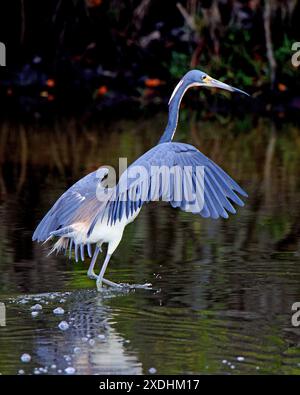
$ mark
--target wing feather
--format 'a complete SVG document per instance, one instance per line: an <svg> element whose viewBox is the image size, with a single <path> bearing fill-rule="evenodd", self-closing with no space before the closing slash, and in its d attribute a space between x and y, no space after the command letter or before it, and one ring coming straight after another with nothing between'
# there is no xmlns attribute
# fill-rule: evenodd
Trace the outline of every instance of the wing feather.
<svg viewBox="0 0 300 395"><path fill-rule="evenodd" d="M108 214L111 224L126 215L126 219L133 215L144 203L155 200L167 200L174 209L178 207L184 211L196 213L204 217L211 217L216 219L220 217L228 218L228 212L233 214L237 212L230 201L240 206L245 205L237 194L247 197L246 193L228 174L212 161L191 145L180 143L162 143L147 152L131 165L128 169L132 169L136 166L143 166L146 170L146 174L138 179L131 180L126 173L121 176L120 182L118 188L125 185L127 201L126 202L119 200L107 203L111 208ZM185 187L189 196L192 192L196 192L195 203L194 208L191 208L191 203L182 193L182 198L180 201L176 200L175 191L178 186L176 183L176 174L174 182L169 189L169 198L165 199L163 187L158 181L158 171L153 173L151 170L154 166L160 168L164 166L170 167L177 166L182 169L185 165L191 167L193 172L193 183L188 182L180 187L182 191ZM201 199L199 191L201 188L201 180L197 179L195 168L198 166L204 166L204 203ZM137 198L138 190L143 190L144 184L148 185L148 190L143 199Z"/></svg>

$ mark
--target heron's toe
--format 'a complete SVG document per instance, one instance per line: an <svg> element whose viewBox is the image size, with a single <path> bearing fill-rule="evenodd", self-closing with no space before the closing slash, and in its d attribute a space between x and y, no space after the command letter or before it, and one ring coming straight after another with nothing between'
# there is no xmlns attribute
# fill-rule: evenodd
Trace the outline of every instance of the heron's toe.
<svg viewBox="0 0 300 395"><path fill-rule="evenodd" d="M122 288L122 284L119 284L111 281L104 278L103 279L103 283L109 286L118 288Z"/></svg>
<svg viewBox="0 0 300 395"><path fill-rule="evenodd" d="M152 290L152 284L150 283L147 283L143 284L133 284L132 287L134 288L145 289Z"/></svg>

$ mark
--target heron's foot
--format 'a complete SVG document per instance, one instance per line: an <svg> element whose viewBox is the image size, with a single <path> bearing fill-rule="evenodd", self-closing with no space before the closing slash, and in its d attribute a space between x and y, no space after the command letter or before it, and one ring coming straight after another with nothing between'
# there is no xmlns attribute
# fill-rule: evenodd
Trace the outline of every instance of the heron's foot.
<svg viewBox="0 0 300 395"><path fill-rule="evenodd" d="M152 284L150 283L147 283L143 284L130 284L126 285L130 288L135 289L146 289L151 290L152 288Z"/></svg>
<svg viewBox="0 0 300 395"><path fill-rule="evenodd" d="M103 277L101 281L98 275L97 278L96 284L98 292L103 290L103 284L107 285L108 286L120 289L143 289L152 290L152 285L151 283L139 284L133 284L121 283L119 284L111 281L104 278Z"/></svg>
<svg viewBox="0 0 300 395"><path fill-rule="evenodd" d="M120 289L124 288L123 287L121 284L117 284L117 283L111 281L104 278L100 279L98 275L97 277L96 286L98 291L102 291L103 289L103 284L108 285L108 286Z"/></svg>
<svg viewBox="0 0 300 395"><path fill-rule="evenodd" d="M103 283L109 286L115 287L122 288L122 284L119 284L103 278Z"/></svg>

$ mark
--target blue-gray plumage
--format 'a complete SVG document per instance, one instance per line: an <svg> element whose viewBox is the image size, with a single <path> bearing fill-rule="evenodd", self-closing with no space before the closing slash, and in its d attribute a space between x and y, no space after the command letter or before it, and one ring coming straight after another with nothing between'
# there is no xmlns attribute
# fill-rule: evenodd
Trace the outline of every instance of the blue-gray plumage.
<svg viewBox="0 0 300 395"><path fill-rule="evenodd" d="M143 204L152 200L161 200L168 201L174 208L178 207L182 210L198 214L206 218L210 217L216 219L220 217L228 218L228 212L235 215L236 211L232 203L243 206L243 202L238 195L247 196L243 189L226 173L222 169L193 146L188 144L172 142L177 126L180 103L183 96L187 89L193 86L201 86L214 87L244 94L246 93L214 79L202 72L195 69L187 73L177 85L171 96L169 103L169 115L167 127L157 145L138 158L121 176L119 182L115 187L110 188L102 185L110 170L104 167L85 176L66 191L56 202L39 224L33 235L33 240L42 241L58 237L57 241L51 251L69 250L69 258L74 247L75 261L84 260L85 246L89 257L92 256L91 243L96 245L88 273L89 278L96 279L98 291L102 288L102 283L112 286L121 286L103 278L104 274L111 256L121 240L124 229L127 224L133 221L138 214ZM108 243L107 255L99 275L94 274L94 268L102 243ZM162 181L162 176L160 172L163 167L177 169L172 176L173 182L168 183L167 189ZM191 176L190 181L184 185L177 175L188 168ZM137 178L133 178L128 175L134 169L143 169ZM193 202L183 193L178 198L178 190L188 191L188 196L193 196ZM203 169L203 177L199 176L198 168Z"/></svg>

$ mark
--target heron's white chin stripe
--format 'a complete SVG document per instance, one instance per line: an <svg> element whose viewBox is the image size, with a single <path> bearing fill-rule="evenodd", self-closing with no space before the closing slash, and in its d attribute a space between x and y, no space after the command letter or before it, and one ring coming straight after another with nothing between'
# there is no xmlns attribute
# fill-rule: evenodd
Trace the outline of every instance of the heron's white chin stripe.
<svg viewBox="0 0 300 395"><path fill-rule="evenodd" d="M184 91L181 96L181 98L182 98L187 90L192 87L201 86L205 86L207 85L199 82L193 82L186 86L186 87ZM172 100L183 83L183 78L177 85L174 90L172 94L168 103L169 104L170 104Z"/></svg>
<svg viewBox="0 0 300 395"><path fill-rule="evenodd" d="M170 103L178 90L183 83L183 79L182 78L176 86L169 100L168 104L170 104Z"/></svg>

